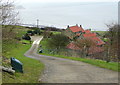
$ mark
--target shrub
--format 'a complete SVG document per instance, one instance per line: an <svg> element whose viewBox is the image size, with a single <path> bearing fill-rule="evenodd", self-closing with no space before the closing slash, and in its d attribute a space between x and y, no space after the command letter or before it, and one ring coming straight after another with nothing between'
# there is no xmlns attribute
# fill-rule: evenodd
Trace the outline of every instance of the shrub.
<svg viewBox="0 0 120 85"><path fill-rule="evenodd" d="M30 36L26 33L27 34L23 35L22 39L29 40L31 40Z"/></svg>
<svg viewBox="0 0 120 85"><path fill-rule="evenodd" d="M28 30L27 33L31 35L31 36L35 34L34 33L32 30Z"/></svg>
<svg viewBox="0 0 120 85"><path fill-rule="evenodd" d="M62 34L55 34L57 35L53 35L51 38L51 39L48 40L48 45L49 47L58 49L65 48L68 43L69 43L69 39L67 38L68 37Z"/></svg>

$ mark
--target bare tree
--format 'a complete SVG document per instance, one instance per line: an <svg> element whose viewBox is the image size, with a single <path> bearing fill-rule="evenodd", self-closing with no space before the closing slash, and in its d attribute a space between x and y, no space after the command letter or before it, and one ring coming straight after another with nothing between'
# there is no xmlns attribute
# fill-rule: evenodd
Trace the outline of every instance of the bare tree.
<svg viewBox="0 0 120 85"><path fill-rule="evenodd" d="M15 11L15 6L13 0L12 2L8 0L7 1L5 0L1 0L0 3L0 12L1 10L0 15L1 16L0 19L1 25L15 25L17 23L18 19L17 18L18 12Z"/></svg>
<svg viewBox="0 0 120 85"><path fill-rule="evenodd" d="M2 25L2 38L5 39L3 38L10 39L11 39L15 37L15 33L13 31L14 27L15 28L14 24L15 26L17 24L19 19L17 18L18 12L16 12L15 7L14 1L6 0L0 0L0 25ZM12 26L7 26L10 25Z"/></svg>
<svg viewBox="0 0 120 85"><path fill-rule="evenodd" d="M94 41L90 38L83 38L85 39L80 39L76 40L75 45L76 43L76 47L77 45L82 51L84 55L82 56L86 56L89 52L89 48L93 47L91 46L96 46L96 42Z"/></svg>
<svg viewBox="0 0 120 85"><path fill-rule="evenodd" d="M106 32L105 37L109 39L108 40L106 43L107 43L105 46L105 47L107 51L107 55L109 55L107 57L109 58L109 62L111 60L116 60L114 61L118 60L116 61L120 60L120 57L118 55L119 51L118 53L120 44L119 42L120 32L120 25L116 24L111 24L113 25L107 25L109 28L108 32Z"/></svg>

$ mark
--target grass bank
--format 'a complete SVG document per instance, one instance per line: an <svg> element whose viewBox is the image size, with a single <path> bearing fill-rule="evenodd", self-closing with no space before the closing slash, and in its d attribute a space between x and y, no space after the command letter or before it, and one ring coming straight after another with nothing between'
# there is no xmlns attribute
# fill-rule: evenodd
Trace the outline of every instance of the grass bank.
<svg viewBox="0 0 120 85"><path fill-rule="evenodd" d="M99 67L109 69L114 71L120 71L120 69L118 70L118 63L116 62L111 62L107 63L106 61L94 59L82 58L78 57L80 58L76 57L73 57L61 55L52 54L48 53L45 53L44 50L42 51L44 52L40 54L45 55L57 57L68 59L79 61L80 61L94 65ZM47 41L48 40L44 39L39 43L41 44L43 49L44 49L48 49L47 46Z"/></svg>
<svg viewBox="0 0 120 85"><path fill-rule="evenodd" d="M4 55L6 59L7 57L6 61L2 62L3 64L3 66L9 67L10 65L10 58L13 57L19 60L23 63L23 69L24 73L21 73L17 72L13 75L9 74L10 73L3 72L2 79L3 79L2 82L5 83L38 83L38 80L42 71L43 71L44 66L40 61L26 57L25 58L24 53L31 47L31 43L30 45L29 41L21 40L22 41L13 40L13 42L12 40L10 44L9 41L4 43L5 42L3 42L5 53L3 53L3 57ZM25 33L26 29L25 30L23 29L15 29L18 34L17 36L19 36L19 37L23 35ZM22 44L24 42L27 44ZM8 48L9 50L6 49Z"/></svg>
<svg viewBox="0 0 120 85"><path fill-rule="evenodd" d="M8 53L7 56L8 58L13 57L14 57L19 60L23 63L23 69L24 73L23 74L21 73L15 73L15 75L11 75L7 73L3 73L3 83L37 83L40 76L40 74L42 71L44 66L40 61L29 58L24 56L24 53L32 46L29 44L25 44L27 45L22 44L18 44L20 45L16 48L15 48Z"/></svg>

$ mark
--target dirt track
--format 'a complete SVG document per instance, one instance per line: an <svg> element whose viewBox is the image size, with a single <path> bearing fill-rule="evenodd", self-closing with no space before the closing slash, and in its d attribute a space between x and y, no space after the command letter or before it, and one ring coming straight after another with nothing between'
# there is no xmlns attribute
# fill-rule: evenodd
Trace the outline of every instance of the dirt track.
<svg viewBox="0 0 120 85"><path fill-rule="evenodd" d="M40 55L35 52L37 52L37 48L39 47L38 45L40 41L43 38L41 37L35 36L37 37L32 37L32 40L34 40L32 47L25 53L25 56L32 58L37 59L44 63L45 64L45 68L44 72L42 76L39 80L43 81L41 82L50 83L117 83L118 81L118 72L113 71L102 68L97 67L89 64L77 61L70 60L61 58L56 58L56 57Z"/></svg>

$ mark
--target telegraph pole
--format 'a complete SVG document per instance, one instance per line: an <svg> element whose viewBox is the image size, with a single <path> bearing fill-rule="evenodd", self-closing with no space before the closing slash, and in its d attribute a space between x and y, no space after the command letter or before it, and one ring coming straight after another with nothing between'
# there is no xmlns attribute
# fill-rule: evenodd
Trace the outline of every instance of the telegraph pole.
<svg viewBox="0 0 120 85"><path fill-rule="evenodd" d="M37 19L37 29L39 26L39 19Z"/></svg>

